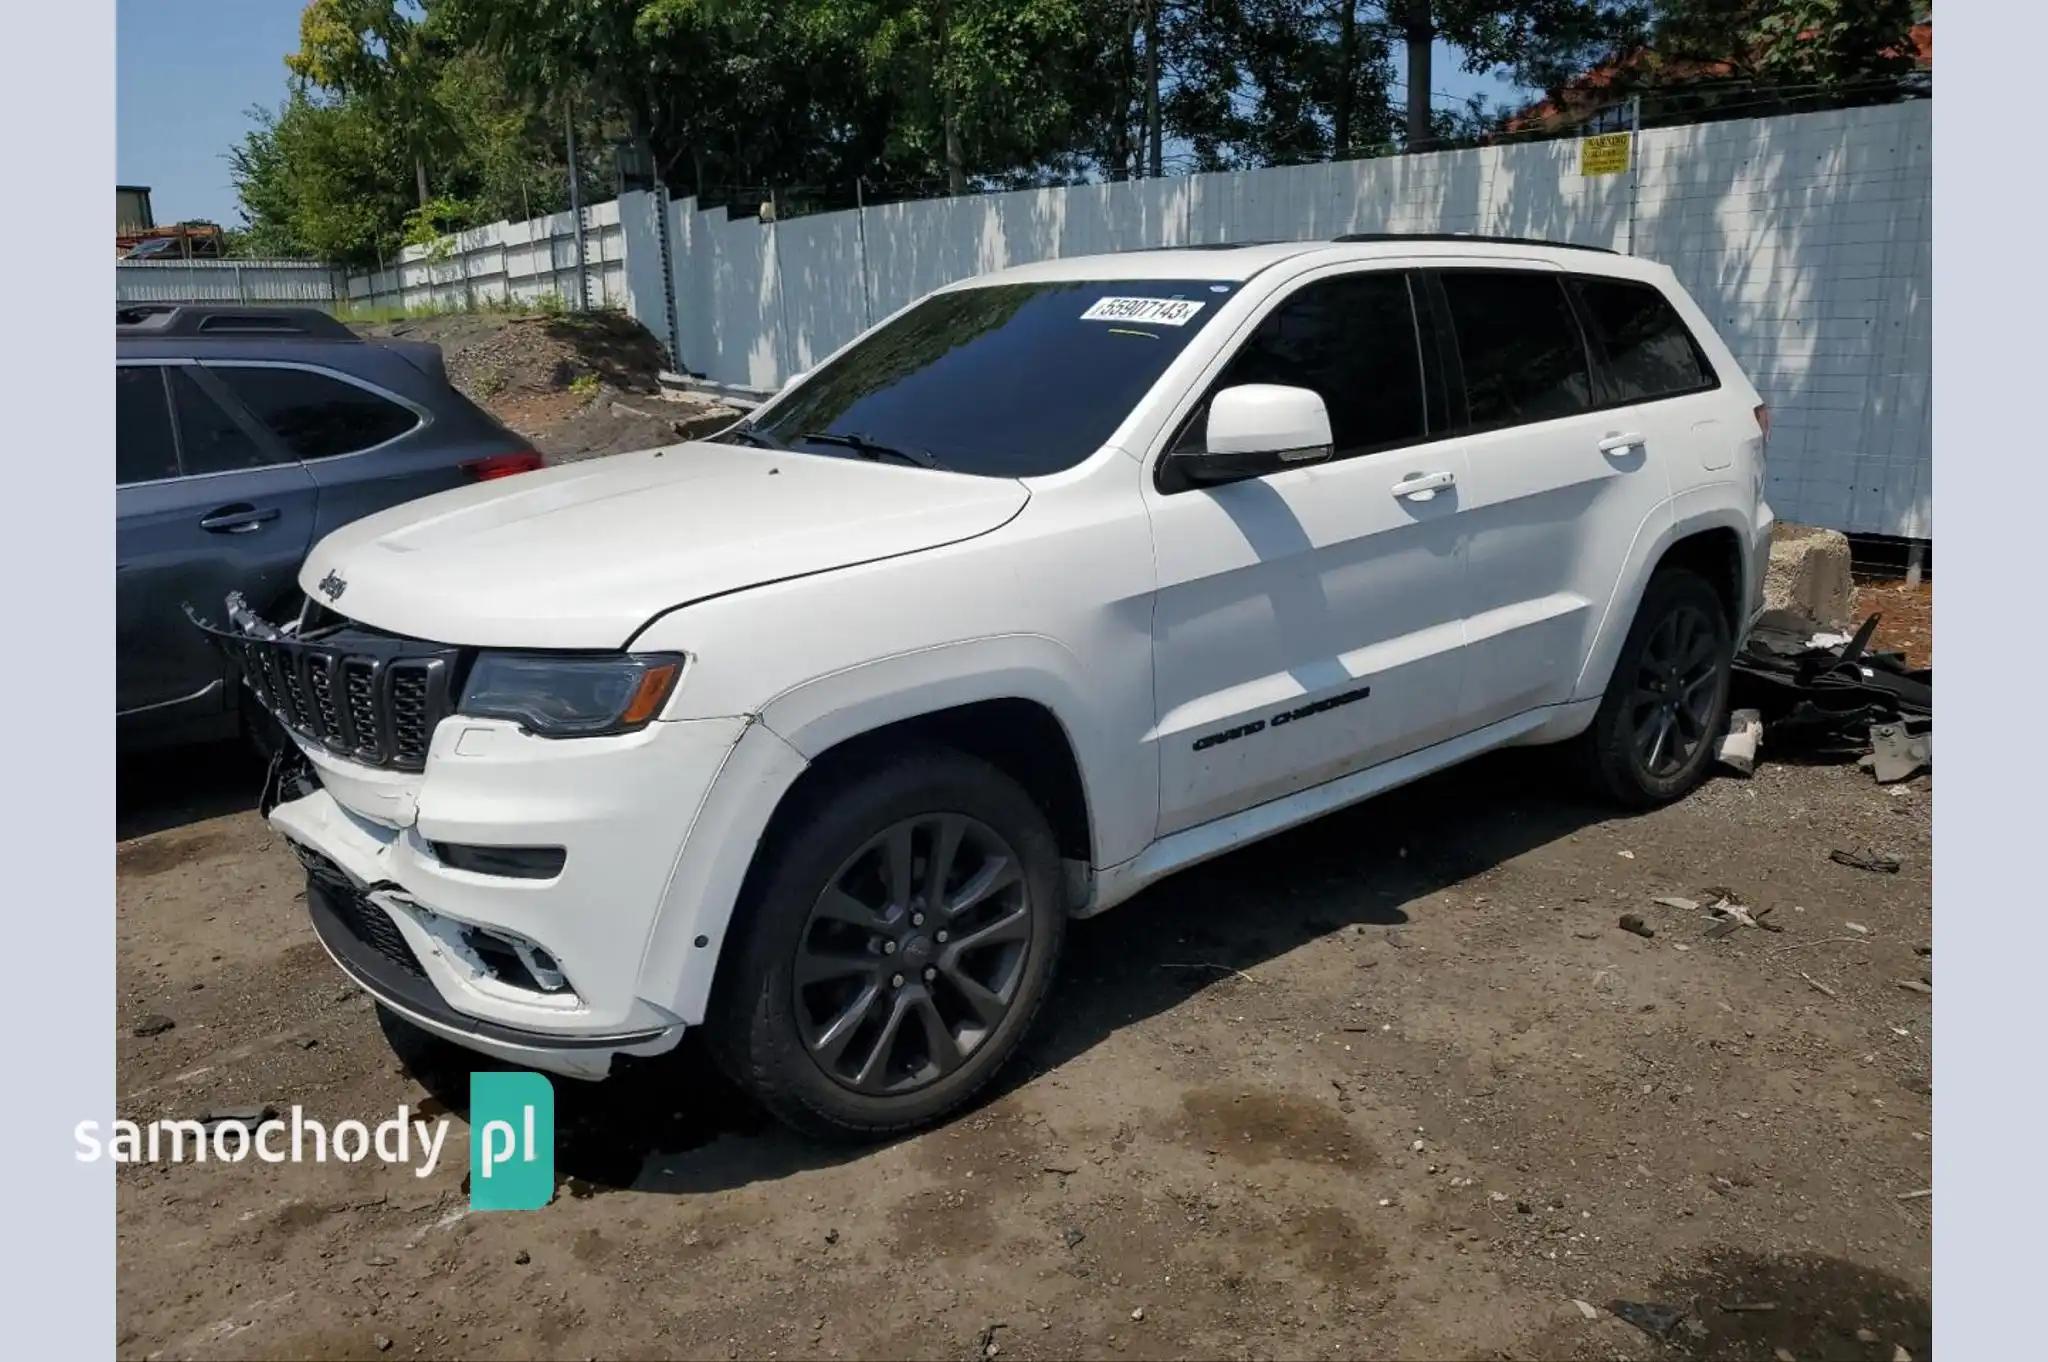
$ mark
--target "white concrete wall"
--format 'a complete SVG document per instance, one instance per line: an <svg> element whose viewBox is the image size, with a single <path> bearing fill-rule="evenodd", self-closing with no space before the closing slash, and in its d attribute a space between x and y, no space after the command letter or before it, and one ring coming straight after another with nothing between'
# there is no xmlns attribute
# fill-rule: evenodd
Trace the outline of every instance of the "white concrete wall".
<svg viewBox="0 0 2048 1362"><path fill-rule="evenodd" d="M518 222L502 221L443 238L439 248L406 247L389 269L348 276L345 297L352 306L455 310L511 301L535 302L555 294L573 308L576 294L576 264L573 215L565 212ZM586 207L585 268L592 307L624 307L627 302L626 236L617 200Z"/></svg>
<svg viewBox="0 0 2048 1362"><path fill-rule="evenodd" d="M1768 494L1780 517L1842 530L1931 538L1931 102L1746 122L1696 125L1648 134L1638 205L1636 251L1670 265L1712 319L1773 411Z"/></svg>
<svg viewBox="0 0 2048 1362"><path fill-rule="evenodd" d="M1320 238L1353 231L1442 231L1534 236L1625 249L1669 264L1708 313L1774 411L1768 494L1781 517L1849 531L1931 538L1931 103L1657 129L1641 135L1634 176L1580 177L1575 140L1402 157L900 203L763 224L683 199L670 203L671 273L680 367L727 384L770 391L889 313L947 282L1006 265L1060 256L1189 243ZM439 264L413 250L394 272L349 280L350 300L462 306L462 300L573 294L573 245L567 215L465 232ZM589 209L592 302L627 308L661 339L669 337L652 195L637 194Z"/></svg>

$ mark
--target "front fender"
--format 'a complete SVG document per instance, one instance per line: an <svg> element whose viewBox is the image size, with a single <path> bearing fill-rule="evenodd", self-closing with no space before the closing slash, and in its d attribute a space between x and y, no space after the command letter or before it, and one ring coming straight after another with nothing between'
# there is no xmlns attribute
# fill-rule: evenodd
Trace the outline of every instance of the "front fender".
<svg viewBox="0 0 2048 1362"><path fill-rule="evenodd" d="M1157 777L1133 749L1118 756L1101 724L1102 704L1090 696L1079 659L1059 641L1041 634L1011 633L953 642L871 660L800 683L771 699L759 709L760 721L809 761L844 741L897 722L982 701L1020 699L1039 704L1053 715L1067 736L1083 783L1097 863L1108 864L1137 853L1157 825Z"/></svg>

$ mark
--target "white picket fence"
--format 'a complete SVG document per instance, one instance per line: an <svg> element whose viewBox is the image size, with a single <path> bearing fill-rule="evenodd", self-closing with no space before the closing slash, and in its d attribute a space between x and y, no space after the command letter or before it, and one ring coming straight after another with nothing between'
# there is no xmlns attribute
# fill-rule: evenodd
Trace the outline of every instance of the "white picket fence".
<svg viewBox="0 0 2048 1362"><path fill-rule="evenodd" d="M1320 238L1356 231L1465 232L1538 237L1628 250L1669 264L1719 328L1774 411L1767 492L1781 517L1845 530L1931 539L1931 103L1914 103L1652 130L1639 135L1628 174L1581 176L1578 142L1563 140L1392 158L918 201L764 223L638 192L587 209L586 268L593 305L625 308L672 348L678 368L736 387L770 392L890 313L943 284L995 268L1053 257L1163 245ZM558 216L495 224L448 239L436 253L409 249L392 270L347 280L350 301L445 307L576 292L572 220ZM664 279L658 222L667 209L672 267Z"/></svg>

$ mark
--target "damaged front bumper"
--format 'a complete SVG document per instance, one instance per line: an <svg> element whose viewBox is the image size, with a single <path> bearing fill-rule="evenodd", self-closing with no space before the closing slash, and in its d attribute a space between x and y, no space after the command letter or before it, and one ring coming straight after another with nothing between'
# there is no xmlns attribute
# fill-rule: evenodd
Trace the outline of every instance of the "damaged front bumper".
<svg viewBox="0 0 2048 1362"><path fill-rule="evenodd" d="M420 734L416 756L386 741L381 751L409 756L404 766L348 750L368 721L334 741L291 721L294 683L305 693L311 668L287 635L267 639L240 629L220 632L231 654L257 652L298 666L251 688L286 722L294 743L274 762L262 799L263 815L290 843L308 870L307 905L317 936L338 966L379 1001L431 1033L509 1063L581 1078L603 1077L620 1055L647 1056L672 1048L693 1018L681 1014L673 971L647 963L693 817L748 723L743 719L658 720L631 733L572 739L537 738L512 722L440 712ZM699 903L676 903L670 929L694 933ZM411 666L411 656L393 655L391 669Z"/></svg>
<svg viewBox="0 0 2048 1362"><path fill-rule="evenodd" d="M297 775L289 770L297 753L283 753L273 767L277 797L264 815L285 837L307 869L307 907L316 936L340 970L384 1005L428 1032L505 1062L579 1078L602 1079L620 1055L650 1056L674 1047L685 1029L679 1019L648 1008L643 1024L624 1029L568 1030L588 1009L580 995L561 989L567 974L536 969L529 954L518 978L489 940L510 944L523 938L439 912L387 872L400 870L404 856L391 854L401 837L351 815L315 782L301 759ZM507 1021L520 1007L546 1010L546 1016ZM551 993L535 986L542 982L559 984ZM493 992L502 1006L488 1005Z"/></svg>

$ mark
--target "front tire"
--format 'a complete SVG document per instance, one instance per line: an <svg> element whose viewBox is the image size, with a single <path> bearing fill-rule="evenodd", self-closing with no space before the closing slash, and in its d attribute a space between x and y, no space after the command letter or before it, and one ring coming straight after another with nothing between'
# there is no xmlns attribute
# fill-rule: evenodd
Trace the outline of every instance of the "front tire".
<svg viewBox="0 0 2048 1362"><path fill-rule="evenodd" d="M871 766L819 772L777 821L742 896L713 1002L709 1046L723 1069L783 1121L808 1134L830 1138L874 1138L928 1124L963 1105L1002 1067L1029 1028L1049 988L1065 928L1057 845L1043 814L1016 781L984 761L948 748L906 750Z"/></svg>
<svg viewBox="0 0 2048 1362"><path fill-rule="evenodd" d="M1687 569L1660 569L1650 580L1592 725L1581 740L1581 759L1596 790L1625 807L1644 810L1673 802L1693 790L1704 778L1726 717L1733 648L1729 622L1719 596L1703 578Z"/></svg>

